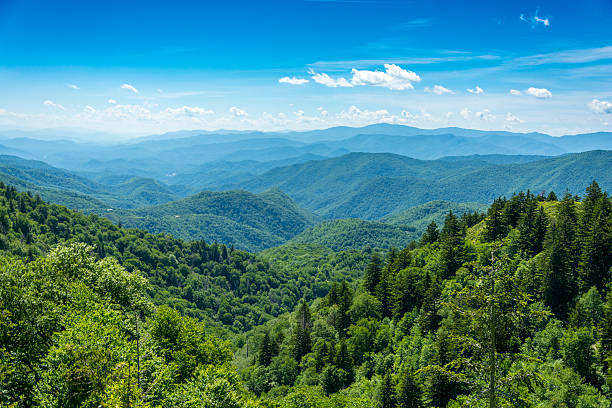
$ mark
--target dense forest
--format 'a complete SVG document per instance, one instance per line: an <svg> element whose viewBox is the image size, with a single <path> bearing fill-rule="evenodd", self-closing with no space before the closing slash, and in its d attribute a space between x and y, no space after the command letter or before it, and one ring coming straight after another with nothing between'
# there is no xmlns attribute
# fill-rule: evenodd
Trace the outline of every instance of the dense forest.
<svg viewBox="0 0 612 408"><path fill-rule="evenodd" d="M467 213L460 217L450 212L439 226L433 221L419 240L385 253L370 249L337 251L313 244L291 243L253 255L219 243L191 242L114 225L108 220L43 202L40 197L0 185L0 405L59 407L370 407L609 407L612 400L612 201L594 181L581 198L571 194L539 196L527 192L496 199L485 214Z"/></svg>
<svg viewBox="0 0 612 408"><path fill-rule="evenodd" d="M91 246L97 258L113 257L130 272L137 271L150 282L148 293L156 304L166 304L185 314L202 320L213 326L240 332L280 314L292 310L301 298L312 300L326 293L333 282L330 277L341 281L344 277L334 273L334 268L324 268L320 279L314 280L300 269L285 268L278 271L271 269L269 262L260 257L216 242L184 241L165 234L152 234L141 230L124 228L94 214L85 215L58 205L44 203L38 196L17 192L14 188L0 185L0 254L12 255L28 260L47 254L55 245L80 242ZM362 258L368 258L367 252Z"/></svg>
<svg viewBox="0 0 612 408"><path fill-rule="evenodd" d="M546 199L527 192L494 201L483 222L475 218L461 220L450 212L440 229L433 222L418 243L399 250L391 249L383 259L374 253L360 281L336 283L326 296L309 303L302 302L291 315L268 322L243 336L245 345L235 356L248 388L269 401L281 401L282 406L474 407L479 406L548 407L610 407L612 379L612 293L611 288L612 242L612 201L594 182L582 200L568 194L559 201L553 192Z"/></svg>

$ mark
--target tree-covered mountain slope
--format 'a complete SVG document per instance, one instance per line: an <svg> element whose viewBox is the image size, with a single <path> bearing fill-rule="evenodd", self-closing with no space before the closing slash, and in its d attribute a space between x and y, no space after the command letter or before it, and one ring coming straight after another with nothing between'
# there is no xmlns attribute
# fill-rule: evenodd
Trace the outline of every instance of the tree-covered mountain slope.
<svg viewBox="0 0 612 408"><path fill-rule="evenodd" d="M451 211L459 217L466 213L478 213L486 211L489 205L478 203L462 203L440 200L437 200L416 206L402 212L388 215L380 219L381 222L393 225L404 225L414 229L419 237L423 234L430 223L434 222L438 225L442 225L445 217Z"/></svg>
<svg viewBox="0 0 612 408"><path fill-rule="evenodd" d="M393 247L400 248L407 246L410 242L419 238L420 234L413 228L404 225L398 226L376 221L368 221L356 219L340 219L322 222L308 229L291 239L290 243L303 244L311 244L326 247L336 251L351 249L380 248L388 249Z"/></svg>
<svg viewBox="0 0 612 408"><path fill-rule="evenodd" d="M122 210L106 213L107 217L126 226L144 229L156 233L165 232L184 239L204 239L209 242L223 242L241 249L256 251L282 244L318 221L318 217L302 209L292 200L278 189L273 189L259 194L255 194L242 190L219 192L206 191L186 198L161 205L132 210Z"/></svg>
<svg viewBox="0 0 612 408"><path fill-rule="evenodd" d="M103 184L73 172L57 168L40 161L22 159L18 157L2 155L0 159L0 181L8 183L21 189L39 193L44 199L85 211L91 211L112 208L133 208L141 206L157 204L177 199L181 196L176 193L169 187L156 180L149 178L128 176L124 177L113 184ZM73 198L79 196L79 201Z"/></svg>
<svg viewBox="0 0 612 408"><path fill-rule="evenodd" d="M327 294L311 303L303 302L292 312L244 334L235 361L248 388L266 401L290 407L302 407L305 400L314 406L435 407L503 407L507 406L542 407L555 406L608 408L612 400L612 199L593 182L580 201L569 193L559 202L553 194L545 200L530 193L520 193L508 199L498 198L489 208L485 219L470 226L475 219L447 214L440 229L432 225L417 244L389 251L383 258L373 253L362 278L335 284Z"/></svg>
<svg viewBox="0 0 612 408"><path fill-rule="evenodd" d="M612 174L608 171L612 166L612 151L593 151L582 153L570 154L526 163L495 165L482 160L444 160L424 161L391 154L376 154L354 153L336 158L311 162L273 169L241 186L252 191L261 191L276 185L304 207L326 218L347 218L378 219L389 214L404 211L411 207L435 200L489 203L499 195L510 196L513 192L531 190L536 192L549 191L580 193L596 178L605 189L612 188Z"/></svg>
<svg viewBox="0 0 612 408"><path fill-rule="evenodd" d="M0 255L15 256L30 260L46 255L58 244L85 243L93 247L95 257L111 256L130 272L140 271L149 283L147 292L154 303L170 305L185 314L201 319L211 326L225 330L241 331L292 309L302 297L311 299L326 292L334 280L313 281L307 272L295 269L278 271L272 268L267 260L224 244L207 242L201 240L188 242L165 234L155 235L145 231L117 226L107 219L93 214L87 215L58 205L45 203L40 197L18 192L13 188L0 185ZM335 279L343 279L336 274Z"/></svg>

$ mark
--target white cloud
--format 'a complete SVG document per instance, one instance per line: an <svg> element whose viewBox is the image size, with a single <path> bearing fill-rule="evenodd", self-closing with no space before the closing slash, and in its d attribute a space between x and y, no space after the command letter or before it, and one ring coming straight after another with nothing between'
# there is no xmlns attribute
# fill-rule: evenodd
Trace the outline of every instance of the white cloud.
<svg viewBox="0 0 612 408"><path fill-rule="evenodd" d="M352 77L350 83L345 77L333 78L324 73L316 73L311 69L309 72L315 82L330 87L341 87L372 86L383 87L392 90L399 90L414 89L413 83L422 80L415 72L404 69L394 64L384 64L385 71L378 71L351 69Z"/></svg>
<svg viewBox="0 0 612 408"><path fill-rule="evenodd" d="M209 110L199 107L182 106L184 107L172 108L168 107L163 111L173 117L195 117L207 115L210 115L214 113L212 110Z"/></svg>
<svg viewBox="0 0 612 408"><path fill-rule="evenodd" d="M74 84L67 84L67 85L69 88L77 90L81 88L78 85Z"/></svg>
<svg viewBox="0 0 612 408"><path fill-rule="evenodd" d="M600 114L612 114L612 103L608 101L603 100L593 99L589 104L589 108L594 112Z"/></svg>
<svg viewBox="0 0 612 408"><path fill-rule="evenodd" d="M447 94L451 94L454 92L453 91L440 85L436 85L432 88L430 87L426 87L425 90L427 92L433 93L437 95Z"/></svg>
<svg viewBox="0 0 612 408"><path fill-rule="evenodd" d="M65 107L62 105L54 102L50 100L46 100L42 103L46 106L48 106L56 108L63 110L65 110Z"/></svg>
<svg viewBox="0 0 612 408"><path fill-rule="evenodd" d="M319 115L322 117L327 117L328 115L328 111L323 108L324 107L318 107L317 110L319 111Z"/></svg>
<svg viewBox="0 0 612 408"><path fill-rule="evenodd" d="M475 117L481 120L488 121L494 120L496 118L488 109L484 109L483 111L476 112Z"/></svg>
<svg viewBox="0 0 612 408"><path fill-rule="evenodd" d="M518 90L514 89L512 89L508 92L512 95L518 96L523 94L522 93L522 92Z"/></svg>
<svg viewBox="0 0 612 408"><path fill-rule="evenodd" d="M466 107L460 111L460 115L465 119L468 120L470 119L472 115L472 111L471 111Z"/></svg>
<svg viewBox="0 0 612 408"><path fill-rule="evenodd" d="M324 73L316 73L312 70L310 70L310 75L311 73L312 78L315 82L325 86L334 88L339 87L352 87L353 85L346 80L346 79L342 77L337 79L332 78L328 75Z"/></svg>
<svg viewBox="0 0 612 408"><path fill-rule="evenodd" d="M284 78L280 78L278 82L281 83L286 83L292 85L301 85L305 84L309 82L309 80L301 78L293 77L282 77Z"/></svg>
<svg viewBox="0 0 612 408"><path fill-rule="evenodd" d="M393 90L399 90L414 89L413 82L420 82L421 78L413 71L406 70L395 64L384 64L385 71L373 71L352 69L353 76L350 83L355 86L366 85L384 87Z"/></svg>
<svg viewBox="0 0 612 408"><path fill-rule="evenodd" d="M120 86L121 89L125 89L135 93L136 93L140 92L133 86L129 84L125 84L125 83Z"/></svg>
<svg viewBox="0 0 612 408"><path fill-rule="evenodd" d="M108 98L108 103L111 104L116 104L117 102L117 101L111 98L109 100Z"/></svg>
<svg viewBox="0 0 612 408"><path fill-rule="evenodd" d="M229 110L229 112L233 114L236 117L244 117L248 116L248 113L244 110L240 108L236 107L231 107Z"/></svg>
<svg viewBox="0 0 612 408"><path fill-rule="evenodd" d="M506 119L505 119L507 123L512 125L522 123L525 122L513 114L509 112L506 115Z"/></svg>
<svg viewBox="0 0 612 408"><path fill-rule="evenodd" d="M478 86L477 86L473 89L467 89L468 92L474 94L484 94L484 90Z"/></svg>
<svg viewBox="0 0 612 408"><path fill-rule="evenodd" d="M353 105L348 110L340 112L335 116L341 120L345 120L354 123L360 124L366 123L387 122L391 122L394 120L394 116L389 113L386 109L376 110L377 111L362 110L357 107Z"/></svg>
<svg viewBox="0 0 612 408"><path fill-rule="evenodd" d="M548 89L544 88L540 88L530 87L524 92L527 94L535 97L541 99L547 99L552 97L552 94Z"/></svg>

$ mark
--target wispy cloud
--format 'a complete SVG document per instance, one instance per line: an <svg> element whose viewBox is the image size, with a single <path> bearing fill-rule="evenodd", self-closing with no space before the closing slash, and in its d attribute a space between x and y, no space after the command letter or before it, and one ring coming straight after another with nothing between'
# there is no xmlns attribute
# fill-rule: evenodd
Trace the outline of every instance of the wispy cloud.
<svg viewBox="0 0 612 408"><path fill-rule="evenodd" d="M433 21L433 19L428 17L426 18L420 18L407 21L394 26L391 28L398 30L406 30L418 28L427 27L431 25Z"/></svg>
<svg viewBox="0 0 612 408"><path fill-rule="evenodd" d="M554 64L563 63L573 64L586 63L604 60L612 60L612 46L604 46L606 47L581 49L566 50L549 53L539 54L517 58L511 61L513 64L524 65L528 66L533 65Z"/></svg>
<svg viewBox="0 0 612 408"><path fill-rule="evenodd" d="M441 56L439 57L401 57L381 59L367 59L349 60L327 61L317 61L308 65L312 68L318 68L323 69L328 68L332 69L343 68L348 66L369 67L379 66L384 64L423 65L457 62L480 61L491 61L500 60L502 57L495 55L456 55L465 53L461 52L452 52L446 51L454 55Z"/></svg>
<svg viewBox="0 0 612 408"><path fill-rule="evenodd" d="M431 93L433 93L437 95L449 94L453 94L453 91L441 85L436 85L432 87L425 87L425 91Z"/></svg>
<svg viewBox="0 0 612 408"><path fill-rule="evenodd" d="M593 99L589 104L589 108L594 112L600 114L612 114L612 102L606 101L605 100Z"/></svg>
<svg viewBox="0 0 612 408"><path fill-rule="evenodd" d="M485 93L483 89L478 86L474 87L476 88L470 89L468 87L467 91L470 93L478 95L483 94Z"/></svg>
<svg viewBox="0 0 612 408"><path fill-rule="evenodd" d="M42 103L46 106L53 107L61 110L65 110L65 107L62 105L54 102L50 100L46 100Z"/></svg>
<svg viewBox="0 0 612 408"><path fill-rule="evenodd" d="M68 87L72 89L77 90L81 88L78 85L74 84L67 84Z"/></svg>
<svg viewBox="0 0 612 408"><path fill-rule="evenodd" d="M136 93L140 92L133 86L129 84L125 83L120 86L121 89L125 89L135 93Z"/></svg>
<svg viewBox="0 0 612 408"><path fill-rule="evenodd" d="M514 89L512 89L508 92L512 95L518 96L522 95L522 92L518 90Z"/></svg>
<svg viewBox="0 0 612 408"><path fill-rule="evenodd" d="M533 27L540 25L547 27L551 26L550 25L550 21L548 17L543 18L538 16L539 10L536 10L536 13L532 16L527 17L523 14L520 15L519 18L522 21L529 23Z"/></svg>
<svg viewBox="0 0 612 408"><path fill-rule="evenodd" d="M292 85L302 85L308 83L309 81L308 79L293 77L283 77L278 80L279 83L284 83Z"/></svg>
<svg viewBox="0 0 612 408"><path fill-rule="evenodd" d="M108 98L108 103L111 104L115 104L118 102L114 99L110 98L109 100Z"/></svg>

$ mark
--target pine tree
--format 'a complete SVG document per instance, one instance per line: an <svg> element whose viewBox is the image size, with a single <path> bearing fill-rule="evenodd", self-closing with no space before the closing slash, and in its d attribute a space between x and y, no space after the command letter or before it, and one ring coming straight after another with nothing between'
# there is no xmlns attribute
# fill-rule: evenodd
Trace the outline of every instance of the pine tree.
<svg viewBox="0 0 612 408"><path fill-rule="evenodd" d="M388 370L384 375L378 389L378 396L379 404L380 408L393 408L396 406L395 395L391 374Z"/></svg>
<svg viewBox="0 0 612 408"><path fill-rule="evenodd" d="M260 347L258 359L259 364L263 366L268 366L272 360L273 354L273 347L269 332L266 331L262 340Z"/></svg>
<svg viewBox="0 0 612 408"><path fill-rule="evenodd" d="M307 354L311 351L312 337L311 339L312 326L311 313L309 307L303 299L299 306L296 315L296 320L293 337L293 355L296 361L300 362L303 356Z"/></svg>
<svg viewBox="0 0 612 408"><path fill-rule="evenodd" d="M439 240L439 233L437 224L433 221L428 225L428 226L426 230L423 234L420 241L420 244L423 245L431 244Z"/></svg>
<svg viewBox="0 0 612 408"><path fill-rule="evenodd" d="M384 317L391 317L393 308L393 290L392 275L388 267L384 267L380 281L376 289L376 296L381 303L381 312Z"/></svg>
<svg viewBox="0 0 612 408"><path fill-rule="evenodd" d="M426 289L419 317L419 324L423 332L433 332L438 328L441 318L438 314L439 304L439 297L441 293L441 285L439 280L435 275L432 279L430 273L426 273L424 285Z"/></svg>
<svg viewBox="0 0 612 408"><path fill-rule="evenodd" d="M343 387L350 385L354 379L354 372L352 359L349 353L345 340L341 340L338 346L338 351L336 355L336 365L338 369L343 370L345 377L343 380Z"/></svg>
<svg viewBox="0 0 612 408"><path fill-rule="evenodd" d="M366 268L364 279L365 287L369 292L374 293L377 286L380 280L382 268L380 259L378 255L374 253L371 258L370 262Z"/></svg>
<svg viewBox="0 0 612 408"><path fill-rule="evenodd" d="M506 203L506 200L502 198L497 198L489 208L487 213L485 237L487 241L494 242L506 236L507 234L507 221L503 214Z"/></svg>
<svg viewBox="0 0 612 408"><path fill-rule="evenodd" d="M397 389L397 408L422 408L422 393L414 374L411 370L406 370L401 377Z"/></svg>
<svg viewBox="0 0 612 408"><path fill-rule="evenodd" d="M601 290L610 278L610 268L612 265L612 204L604 193L590 210L590 221L582 223L580 234L581 246L580 269L580 275L582 282L582 289L585 290L594 285ZM588 203L585 199L584 206Z"/></svg>
<svg viewBox="0 0 612 408"><path fill-rule="evenodd" d="M548 262L544 285L544 298L547 304L556 315L563 318L567 315L569 304L577 293L576 280L574 274L577 265L576 244L576 214L573 199L570 195L566 195L559 205L559 212L555 221L551 226L547 246L549 251Z"/></svg>
<svg viewBox="0 0 612 408"><path fill-rule="evenodd" d="M440 237L440 264L442 277L445 278L452 276L463 263L465 260L465 251L462 228L453 212L451 210L446 217L444 225Z"/></svg>
<svg viewBox="0 0 612 408"><path fill-rule="evenodd" d="M339 287L336 304L338 305L338 314L335 327L340 336L344 337L351 323L349 311L352 304L352 292L346 281L343 281L341 285L337 286Z"/></svg>

